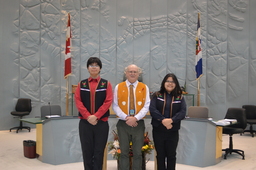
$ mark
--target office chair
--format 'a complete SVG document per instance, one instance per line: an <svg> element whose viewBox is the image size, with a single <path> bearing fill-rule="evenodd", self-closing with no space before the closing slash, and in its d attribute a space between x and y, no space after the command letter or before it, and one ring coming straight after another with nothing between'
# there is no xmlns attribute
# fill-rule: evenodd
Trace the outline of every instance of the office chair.
<svg viewBox="0 0 256 170"><path fill-rule="evenodd" d="M244 159L245 155L244 156L244 151L239 149L233 149L233 140L232 138L233 134L239 134L243 133L245 128L246 128L247 124L246 119L245 109L241 108L229 108L227 111L225 118L226 119L236 119L237 121L237 123L226 126L223 127L223 134L228 134L229 136L229 148L223 149L221 150L224 151L225 151L224 158L225 160L228 154L232 154L233 152L238 154L242 156L242 159Z"/></svg>
<svg viewBox="0 0 256 170"><path fill-rule="evenodd" d="M45 116L56 115L60 115L61 117L61 107L58 105L43 105L45 106L41 106L40 111L41 109L41 118L44 118Z"/></svg>
<svg viewBox="0 0 256 170"><path fill-rule="evenodd" d="M23 116L29 115L32 109L31 103L31 99L25 98L19 98L17 101L15 108L15 111L13 111L12 110L11 115L16 116L18 116L21 120ZM27 126L23 126L23 122L21 121L20 121L20 125L18 127L14 127L10 129L10 133L13 129L17 129L16 132L17 133L19 132L17 131L24 129L28 129L30 133L30 130L31 128Z"/></svg>
<svg viewBox="0 0 256 170"><path fill-rule="evenodd" d="M247 124L251 125L250 126L249 130L244 130L244 132L250 132L252 137L254 137L254 133L256 133L256 130L253 130L253 124L256 124L256 106L254 105L243 105L242 108L244 108L246 113L247 123Z"/></svg>
<svg viewBox="0 0 256 170"><path fill-rule="evenodd" d="M208 113L209 111L207 107L199 106L190 106L188 109L188 117L191 118L203 118L207 119L208 117Z"/></svg>

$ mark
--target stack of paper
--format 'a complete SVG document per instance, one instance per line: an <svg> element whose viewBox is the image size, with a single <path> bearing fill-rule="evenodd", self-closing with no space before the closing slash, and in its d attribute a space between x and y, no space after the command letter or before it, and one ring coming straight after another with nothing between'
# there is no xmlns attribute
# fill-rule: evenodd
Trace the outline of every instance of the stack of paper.
<svg viewBox="0 0 256 170"><path fill-rule="evenodd" d="M51 118L60 117L60 115L48 115L44 117L48 118Z"/></svg>
<svg viewBox="0 0 256 170"><path fill-rule="evenodd" d="M220 119L222 120L214 121L212 122L215 123L217 125L221 126L225 126L233 124L236 124L237 122L237 120L235 119Z"/></svg>

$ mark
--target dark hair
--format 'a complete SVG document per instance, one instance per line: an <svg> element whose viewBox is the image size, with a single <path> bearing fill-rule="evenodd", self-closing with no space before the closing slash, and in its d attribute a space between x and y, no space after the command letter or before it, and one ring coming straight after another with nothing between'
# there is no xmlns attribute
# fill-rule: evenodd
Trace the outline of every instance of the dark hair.
<svg viewBox="0 0 256 170"><path fill-rule="evenodd" d="M95 63L100 67L100 70L102 68L102 64L101 60L97 57L90 57L87 61L87 69L89 66L90 65L92 64Z"/></svg>
<svg viewBox="0 0 256 170"><path fill-rule="evenodd" d="M160 93L164 94L162 93L166 92L165 85L165 83L169 77L172 77L174 82L176 86L172 92L170 93L175 97L177 97L182 94L182 91L177 78L175 74L171 73L168 73L164 78L162 81L159 93Z"/></svg>

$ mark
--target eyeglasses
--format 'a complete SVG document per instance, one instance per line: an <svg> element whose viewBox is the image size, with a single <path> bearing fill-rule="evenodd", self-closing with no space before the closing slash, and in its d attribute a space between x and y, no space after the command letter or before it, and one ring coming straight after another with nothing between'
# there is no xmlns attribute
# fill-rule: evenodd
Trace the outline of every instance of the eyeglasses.
<svg viewBox="0 0 256 170"><path fill-rule="evenodd" d="M168 81L167 79L166 83L176 83L173 81Z"/></svg>
<svg viewBox="0 0 256 170"><path fill-rule="evenodd" d="M96 65L89 65L90 68L98 68L100 66Z"/></svg>
<svg viewBox="0 0 256 170"><path fill-rule="evenodd" d="M134 73L135 74L139 72L137 71L126 71L131 74Z"/></svg>

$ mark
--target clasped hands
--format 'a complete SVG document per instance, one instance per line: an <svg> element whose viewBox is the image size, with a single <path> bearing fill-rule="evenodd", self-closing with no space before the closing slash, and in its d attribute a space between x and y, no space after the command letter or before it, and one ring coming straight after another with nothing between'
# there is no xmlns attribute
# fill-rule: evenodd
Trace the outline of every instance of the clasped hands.
<svg viewBox="0 0 256 170"><path fill-rule="evenodd" d="M131 116L127 116L125 120L127 125L132 127L136 127L138 125L136 117Z"/></svg>
<svg viewBox="0 0 256 170"><path fill-rule="evenodd" d="M174 126L172 126L173 120L170 118L166 118L162 120L162 124L168 129L170 129Z"/></svg>
<svg viewBox="0 0 256 170"><path fill-rule="evenodd" d="M97 124L98 120L98 119L95 115L91 115L89 116L88 116L87 120L90 124L95 125Z"/></svg>

